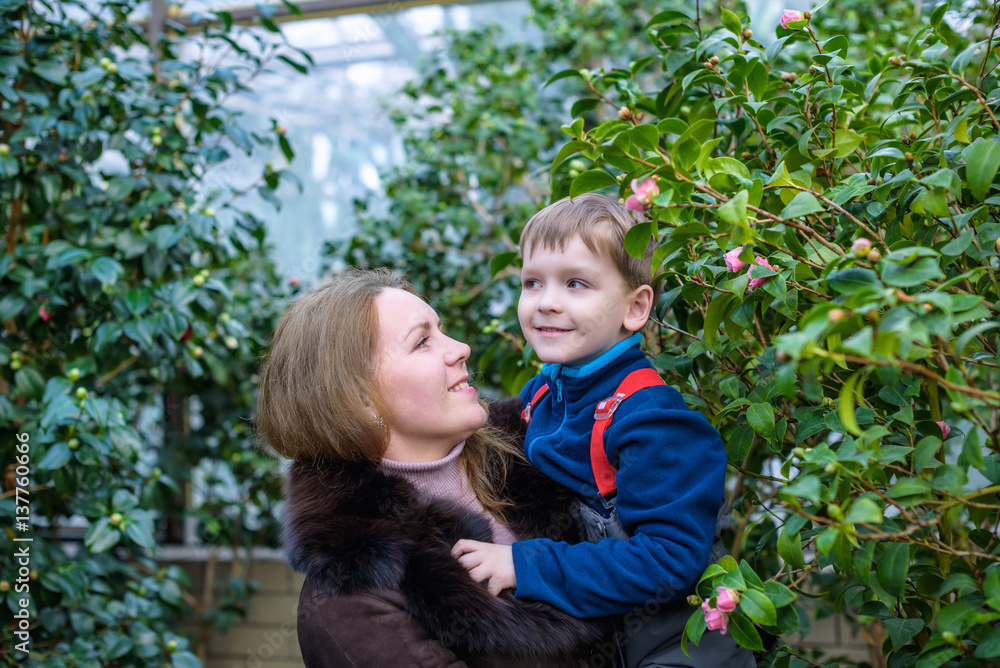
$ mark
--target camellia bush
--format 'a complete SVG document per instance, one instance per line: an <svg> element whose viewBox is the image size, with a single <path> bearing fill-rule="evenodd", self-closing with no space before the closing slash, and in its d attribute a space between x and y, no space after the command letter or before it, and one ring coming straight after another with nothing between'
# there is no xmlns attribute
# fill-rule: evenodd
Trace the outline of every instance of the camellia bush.
<svg viewBox="0 0 1000 668"><path fill-rule="evenodd" d="M257 361L288 295L266 253L263 223L241 207L241 195L254 191L270 201L285 173L271 169L238 183L230 162L259 149L293 153L277 124L253 130L224 107L257 74L276 65L306 70L308 59L283 46L278 29L265 14L258 33L234 26L224 11L188 36L178 24L151 49L144 28L129 20L140 1L98 3L6 0L0 3L0 214L6 250L0 262L0 457L4 467L0 497L0 617L3 661L25 665L199 665L200 644L179 631L179 619L191 617L201 633L226 628L244 611L254 587L239 560L231 579L209 577L205 587L191 592L184 570L157 561L157 546L184 539L184 524L194 517L198 538L207 545L246 548L275 541L272 506L281 495L275 460L255 452L249 426ZM191 477L195 468L205 472L196 486Z"/></svg>
<svg viewBox="0 0 1000 668"><path fill-rule="evenodd" d="M543 33L547 89L564 97L557 109L511 84L512 65L474 95L456 94L484 81L458 39L459 67L430 72L411 92L431 113L411 129L413 161L385 193L393 216L368 215L350 252L338 251L349 263L393 264L410 273L459 335L481 347L486 383L516 393L538 361L525 349L512 306L517 287L516 241L539 187L549 187L552 199L599 190L644 213L649 222L630 232L625 244L637 255L654 236L660 244L653 263L663 290L643 344L665 378L718 427L728 450L734 522L728 537L732 556L706 570L692 603L687 642L724 630L761 657L762 665L793 668L837 664L797 645L815 615L839 614L864 631L874 667L988 666L1000 662L1000 360L998 356L1000 241L1000 115L998 6L981 0L949 5L839 0L803 13L785 12L780 25L751 25L744 9L735 3L667 3L657 15L635 6L644 28L629 32L626 20L598 16L605 3L533 2ZM485 179L517 157L530 166L516 178ZM608 51L597 56L574 51L598 38ZM551 121L562 124L563 141L545 144ZM531 135L515 135L519 116L533 128ZM446 259L467 256L459 277ZM572 20L574 10L590 12L594 21ZM521 158L521 145L539 156ZM366 240L377 227L380 244Z"/></svg>
<svg viewBox="0 0 1000 668"><path fill-rule="evenodd" d="M646 345L667 381L681 388L690 405L707 413L722 434L734 475L730 482L736 513L731 557L709 567L699 585L686 637L697 643L704 633L725 630L744 646L763 652L778 644L764 664L778 666L820 665L787 644L787 637L808 628L803 603L811 599L866 626L879 664L895 667L984 666L1000 661L1000 372L998 352L1000 227L1000 114L998 10L996 3L970 2L920 11L920 5L874 7L867 3L831 3L805 13L786 11L779 26L751 26L746 16L722 7L713 18L688 10L666 10L650 18L644 33L660 52L607 70L568 69L551 78L579 78L590 88L589 105L617 110L612 118L599 123L585 113L562 127L569 136L552 165L555 196L603 190L649 218L626 237L628 251L639 254L652 236L659 242L654 262L664 289ZM586 171L570 176L568 160L585 160ZM754 36L764 31L774 38L766 48ZM859 34L839 29L854 20ZM882 35L869 43L863 30Z"/></svg>

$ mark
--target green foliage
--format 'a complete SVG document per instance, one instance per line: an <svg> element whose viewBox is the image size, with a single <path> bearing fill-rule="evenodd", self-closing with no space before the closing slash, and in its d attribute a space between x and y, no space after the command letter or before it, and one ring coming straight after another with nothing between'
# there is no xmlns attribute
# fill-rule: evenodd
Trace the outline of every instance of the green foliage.
<svg viewBox="0 0 1000 668"><path fill-rule="evenodd" d="M515 393L531 374L510 352L524 348L516 321L509 312L518 288L516 258L519 231L548 195L547 172L562 133L559 128L567 94L581 89L543 86L554 68L598 66L610 56L633 57L639 47L651 52L650 46L635 39L609 44L606 38L618 33L638 35L642 20L638 3L555 3L536 3L533 20L545 31L543 45L509 41L496 26L447 34L447 48L423 66L423 74L405 88L390 110L412 159L385 176L385 199L374 197L362 205L358 232L348 244L327 245L326 254L333 260L360 266L391 266L407 273L418 292L432 297L451 334L470 343L477 358L472 366L485 375L489 384ZM502 316L486 326L492 315Z"/></svg>
<svg viewBox="0 0 1000 668"><path fill-rule="evenodd" d="M659 191L647 208L652 222L628 242L640 248L655 234L660 245L654 262L665 290L656 317L664 326L647 341L659 367L719 428L739 477L735 505L741 516L735 553L747 557L710 567L698 588L704 598L723 585L742 593L740 608L729 616L733 636L747 647L762 649L756 626L776 636L800 630L800 594L817 595L843 613L886 629L883 653L894 666L981 665L996 656L995 624L1000 612L991 584L1000 568L996 529L1000 516L1000 402L996 330L1000 288L997 279L1000 197L996 183L999 161L997 7L965 6L946 15L944 6L918 21L910 15L906 28L871 44L837 28L836 8L828 4L800 30L777 28L777 39L766 49L756 42L745 17L722 9L719 26L683 12L665 11L651 19L645 33L661 53L653 64L663 72L653 86L641 84L634 67L576 73L608 108L626 107L618 117L596 122L586 116L564 127L572 137L559 158L578 153L594 164L577 176L557 166L572 195L607 188L623 198L644 179L654 178ZM767 665L790 666L795 654L778 650ZM700 609L687 634L696 642L705 628ZM824 569L837 575L836 586L815 577ZM949 24L971 26L961 36Z"/></svg>
<svg viewBox="0 0 1000 668"><path fill-rule="evenodd" d="M610 9L603 3L534 3L545 41L537 67L523 60L519 44L499 47L490 33L451 37L455 79L434 70L410 94L430 106L403 125L414 160L386 189L388 216L368 214L347 261L405 268L447 318L461 320L456 335L487 351L477 364L510 393L536 369L522 345L514 314L513 244L533 209L524 190L541 187L548 171L552 198L598 190L625 199L636 181L657 180L646 224L629 235L626 245L641 249L653 234L660 245L653 261L664 290L645 342L659 369L722 433L734 472L734 557L706 570L697 594L710 600L719 585L742 593L729 630L745 646L762 649L766 635L807 633L811 609L840 613L865 625L890 666L990 665L1000 653L996 622L1000 617L1000 392L998 246L1000 229L997 6L979 1L921 12L921 3L839 1L819 6L800 29L750 25L743 11L678 3L647 17L638 8ZM508 87L489 69L477 90L479 53L489 62L522 63L535 86ZM786 645L766 658L766 666L807 665ZM694 607L687 635L695 642L705 630L704 612ZM607 52L576 54L574 44L593 44L597 35ZM534 130L529 138L514 134L518 117ZM548 94L556 93L569 113L553 110ZM550 145L553 121L566 133ZM500 178L503 164L524 178ZM766 48L753 36L775 32ZM641 31L627 29L638 17L645 22ZM464 257L457 272L444 261Z"/></svg>
<svg viewBox="0 0 1000 668"><path fill-rule="evenodd" d="M232 156L282 141L279 129L251 132L223 104L279 57L280 40L269 42L218 15L222 27L206 27L197 35L165 35L151 53L142 29L127 20L139 2L115 2L90 10L81 2L0 1L0 217L4 222L6 251L0 262L0 422L6 437L0 447L6 467L0 513L7 539L31 537L31 542L0 541L0 586L5 660L51 665L155 664L200 665L188 640L176 634L177 620L186 612L225 629L244 608L253 583L227 583L211 604L192 596L183 570L157 564L156 544L177 539L187 513L197 518L202 541L245 548L273 541L272 505L281 496L273 460L255 452L245 419L252 409L255 365L285 298L265 249L263 223L239 207L239 195L251 189L270 199L284 174L268 169L252 184L233 184L223 165ZM20 611L21 582L30 586L31 657L17 651L12 615ZM30 577L21 577L13 550L30 546ZM194 468L210 471L198 489L190 483ZM199 507L185 508L190 491L205 499Z"/></svg>

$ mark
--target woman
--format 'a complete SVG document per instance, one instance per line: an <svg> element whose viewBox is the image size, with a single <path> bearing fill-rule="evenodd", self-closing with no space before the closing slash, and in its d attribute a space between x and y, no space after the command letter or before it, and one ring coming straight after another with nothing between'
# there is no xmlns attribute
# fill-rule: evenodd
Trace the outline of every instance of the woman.
<svg viewBox="0 0 1000 668"><path fill-rule="evenodd" d="M518 449L484 428L488 416L467 378L468 346L444 335L437 314L396 275L382 271L349 271L294 303L280 321L260 380L257 417L259 431L276 453L293 460L286 485L285 544L290 565L307 575L298 606L298 636L306 666L372 668L383 666L461 667L578 665L600 633L599 625L576 620L544 604L495 597L472 579L449 552L459 538L511 543L518 538L543 535L559 540L576 539L568 510L569 496L522 460ZM505 419L518 425L516 409Z"/></svg>

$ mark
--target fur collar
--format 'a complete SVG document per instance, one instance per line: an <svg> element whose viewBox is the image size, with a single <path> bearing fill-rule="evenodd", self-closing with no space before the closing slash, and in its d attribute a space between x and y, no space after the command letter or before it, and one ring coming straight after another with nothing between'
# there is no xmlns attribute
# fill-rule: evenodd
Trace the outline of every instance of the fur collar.
<svg viewBox="0 0 1000 668"><path fill-rule="evenodd" d="M403 594L407 611L434 637L464 655L538 656L576 653L599 638L604 628L601 624L577 620L543 603L516 600L509 596L495 597L473 580L450 554L451 547L460 537L489 542L491 535L487 520L449 502L422 498L408 482L369 466L322 460L293 463L286 482L287 499L284 541L290 566L306 575L318 589L332 593L396 590ZM511 468L503 491L514 502L508 517L512 530L522 538L543 536L558 540L576 540L576 527L568 510L569 494L524 462L508 462ZM519 421L510 420L508 424L519 430Z"/></svg>

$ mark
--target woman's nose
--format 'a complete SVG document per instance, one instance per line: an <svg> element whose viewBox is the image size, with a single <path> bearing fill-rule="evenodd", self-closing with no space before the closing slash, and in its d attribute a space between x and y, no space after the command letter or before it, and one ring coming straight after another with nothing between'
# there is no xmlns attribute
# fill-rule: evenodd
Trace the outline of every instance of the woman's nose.
<svg viewBox="0 0 1000 668"><path fill-rule="evenodd" d="M468 359L471 353L471 347L465 343L448 337L448 352L446 360L449 365L460 363Z"/></svg>

